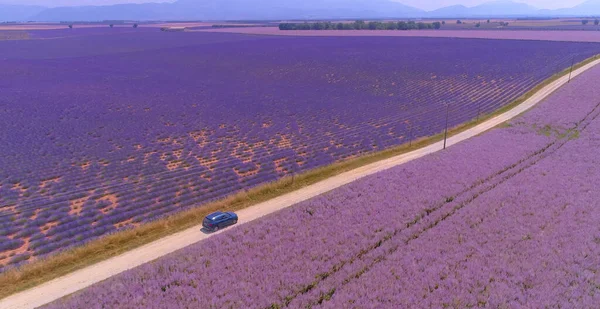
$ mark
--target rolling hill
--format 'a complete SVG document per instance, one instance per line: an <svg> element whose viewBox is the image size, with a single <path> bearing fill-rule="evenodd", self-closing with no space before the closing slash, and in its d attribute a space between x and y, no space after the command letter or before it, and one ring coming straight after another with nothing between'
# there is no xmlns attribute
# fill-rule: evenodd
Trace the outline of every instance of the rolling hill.
<svg viewBox="0 0 600 309"><path fill-rule="evenodd" d="M181 0L171 4L135 4L104 6L65 7L47 9L34 17L37 20L51 21L74 20L134 19L139 20L164 19L195 19L218 20L245 19L282 19L291 18L295 19L336 18L360 18L409 17L424 15L425 12L399 3L386 0L308 0L299 2L291 0L259 0L252 2L245 0Z"/></svg>

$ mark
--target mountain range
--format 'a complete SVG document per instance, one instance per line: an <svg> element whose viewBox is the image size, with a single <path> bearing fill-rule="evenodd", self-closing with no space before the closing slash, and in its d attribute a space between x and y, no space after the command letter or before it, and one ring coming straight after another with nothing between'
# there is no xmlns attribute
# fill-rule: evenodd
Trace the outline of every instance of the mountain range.
<svg viewBox="0 0 600 309"><path fill-rule="evenodd" d="M0 21L23 21L28 20L38 14L47 9L47 8L41 6L19 5L6 5L0 4Z"/></svg>
<svg viewBox="0 0 600 309"><path fill-rule="evenodd" d="M120 4L101 6L83 6L47 8L36 6L12 5L0 5L0 21L90 21L113 20L261 20L308 19L367 18L424 18L431 17L440 18L499 17L583 16L600 16L600 0L590 0L572 8L553 10L541 10L528 5L507 0L494 1L471 7L459 5L451 6L431 11L425 11L390 0L223 0L179 0L173 3Z"/></svg>

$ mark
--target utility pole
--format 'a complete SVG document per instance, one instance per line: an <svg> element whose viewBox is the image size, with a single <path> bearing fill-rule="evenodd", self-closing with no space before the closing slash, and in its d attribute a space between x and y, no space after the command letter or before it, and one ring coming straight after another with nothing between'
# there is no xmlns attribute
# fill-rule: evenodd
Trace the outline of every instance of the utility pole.
<svg viewBox="0 0 600 309"><path fill-rule="evenodd" d="M571 77L572 72L574 63L574 58L573 56L572 63L570 70L568 83L570 83Z"/></svg>
<svg viewBox="0 0 600 309"><path fill-rule="evenodd" d="M448 126L449 107L449 104L446 104L446 122L445 127L444 140L444 144L443 149L446 149L447 138Z"/></svg>

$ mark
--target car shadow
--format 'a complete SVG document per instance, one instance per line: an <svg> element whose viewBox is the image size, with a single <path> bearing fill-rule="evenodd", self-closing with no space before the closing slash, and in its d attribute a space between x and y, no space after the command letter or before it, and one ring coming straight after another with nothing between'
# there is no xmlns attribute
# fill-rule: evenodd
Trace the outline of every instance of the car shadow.
<svg viewBox="0 0 600 309"><path fill-rule="evenodd" d="M215 232L210 230L209 230L203 227L200 231L203 233L209 235L207 234L212 234Z"/></svg>

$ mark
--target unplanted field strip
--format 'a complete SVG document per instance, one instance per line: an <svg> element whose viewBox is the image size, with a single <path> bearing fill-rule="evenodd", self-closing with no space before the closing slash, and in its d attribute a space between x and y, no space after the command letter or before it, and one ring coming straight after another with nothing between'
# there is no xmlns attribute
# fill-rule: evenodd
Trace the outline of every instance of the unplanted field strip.
<svg viewBox="0 0 600 309"><path fill-rule="evenodd" d="M34 308L44 305L125 271L133 268L223 232L226 230L211 234L206 234L201 231L201 226L199 225L139 247L130 251L47 282L31 289L15 294L4 299L0 303L0 309L15 309ZM324 180L301 189L238 211L239 219L238 226L332 190L352 182L360 178L388 169L441 150L443 146L443 140L408 153L366 165ZM568 82L568 75L558 79L537 92L524 102L509 111L453 136L447 140L447 145L450 146L482 133L519 115L543 100L560 87ZM573 72L572 77L577 76L596 65L600 63L599 59L584 66Z"/></svg>
<svg viewBox="0 0 600 309"><path fill-rule="evenodd" d="M510 30L463 30L459 29L455 30L415 30L411 31L393 30L280 30L276 27L245 27L241 28L215 28L192 30L186 30L190 32L236 33L238 34L272 36L301 37L409 37L449 38L470 39L519 40L549 41L564 42L600 42L600 37L593 31L569 30L554 31L552 30L520 30L516 31Z"/></svg>

